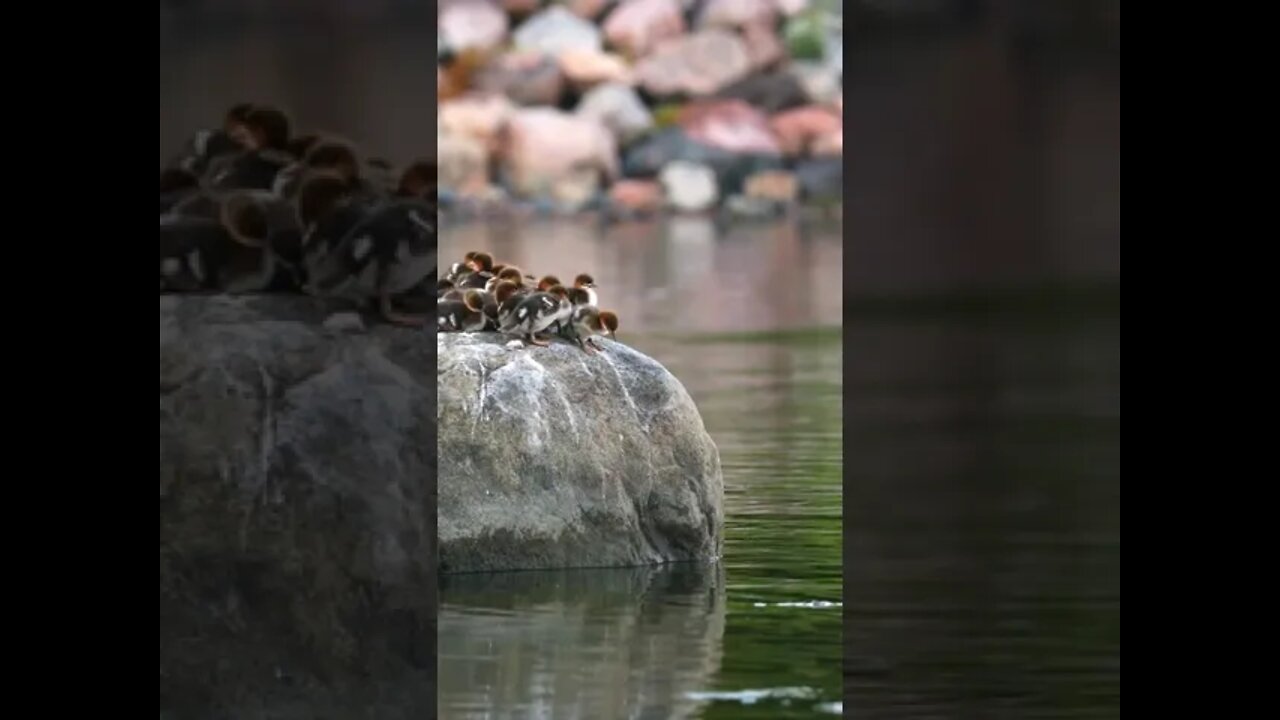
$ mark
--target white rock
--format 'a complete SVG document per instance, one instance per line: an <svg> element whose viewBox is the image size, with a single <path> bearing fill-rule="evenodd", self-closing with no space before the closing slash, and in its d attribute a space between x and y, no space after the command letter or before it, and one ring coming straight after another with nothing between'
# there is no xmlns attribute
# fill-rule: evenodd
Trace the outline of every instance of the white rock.
<svg viewBox="0 0 1280 720"><path fill-rule="evenodd" d="M594 24L574 14L560 5L555 5L529 18L513 33L516 47L523 50L536 50L555 56L565 51L576 50L590 50L598 52L603 49L601 32Z"/></svg>
<svg viewBox="0 0 1280 720"><path fill-rule="evenodd" d="M663 187L668 204L680 211L696 212L708 209L717 202L718 191L715 173L712 169L700 164L682 160L676 160L667 164L660 173L659 180Z"/></svg>

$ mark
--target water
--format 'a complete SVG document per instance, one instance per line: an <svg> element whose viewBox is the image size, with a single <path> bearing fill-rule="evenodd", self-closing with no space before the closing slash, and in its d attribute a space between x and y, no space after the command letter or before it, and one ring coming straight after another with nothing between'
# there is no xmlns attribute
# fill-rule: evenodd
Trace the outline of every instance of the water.
<svg viewBox="0 0 1280 720"><path fill-rule="evenodd" d="M878 718L1113 718L1119 716L1120 588L1120 364L1118 299L1101 294L1045 303L1043 311L1026 311L1027 302L992 302L973 312L885 313L846 321L851 360L846 381L849 496L846 523L845 673L850 714Z"/></svg>
<svg viewBox="0 0 1280 720"><path fill-rule="evenodd" d="M450 226L442 233L442 257L460 257L467 249L487 249L535 274L556 273L564 280L586 270L600 282L601 305L618 309L621 339L658 359L686 385L720 451L726 488L726 550L721 563L641 569L518 573L447 578L442 586L439 622L439 703L441 718L824 718L837 716L841 695L841 437L840 226L831 224L759 223L723 228L703 218L601 227L575 219ZM755 290L768 282L776 289L766 296Z"/></svg>

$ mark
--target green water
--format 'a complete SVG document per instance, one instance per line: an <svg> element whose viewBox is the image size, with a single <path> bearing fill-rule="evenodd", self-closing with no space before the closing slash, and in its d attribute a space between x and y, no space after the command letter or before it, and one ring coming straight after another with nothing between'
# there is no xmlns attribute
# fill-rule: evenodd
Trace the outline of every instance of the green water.
<svg viewBox="0 0 1280 720"><path fill-rule="evenodd" d="M443 585L438 644L440 708L442 718L498 717L611 718L809 718L834 716L841 697L841 334L838 329L815 332L686 337L649 335L628 338L634 346L660 360L686 385L720 451L726 490L725 552L720 564L646 569L497 574L448 578Z"/></svg>

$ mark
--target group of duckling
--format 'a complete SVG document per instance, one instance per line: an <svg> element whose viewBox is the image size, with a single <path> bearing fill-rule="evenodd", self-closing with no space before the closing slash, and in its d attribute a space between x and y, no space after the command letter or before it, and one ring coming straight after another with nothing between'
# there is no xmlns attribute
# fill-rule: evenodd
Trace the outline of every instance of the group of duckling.
<svg viewBox="0 0 1280 720"><path fill-rule="evenodd" d="M300 292L363 306L374 304L382 318L394 324L422 327L430 315L401 312L395 305L413 296L426 296L437 275L436 164L418 159L398 173L386 160L362 157L348 140L321 134L293 135L288 117L276 107L244 102L229 109L220 128L197 132L180 155L161 171L160 292Z"/></svg>
<svg viewBox="0 0 1280 720"><path fill-rule="evenodd" d="M453 263L437 284L438 309L437 329L442 332L471 332L496 331L539 346L550 345L539 335L549 333L572 342L589 354L603 350L595 339L599 336L615 339L619 320L614 312L599 309L596 282L586 273L577 275L571 288L566 288L556 276L548 275L538 279L513 265L496 263L491 255L482 251L467 252L462 261Z"/></svg>

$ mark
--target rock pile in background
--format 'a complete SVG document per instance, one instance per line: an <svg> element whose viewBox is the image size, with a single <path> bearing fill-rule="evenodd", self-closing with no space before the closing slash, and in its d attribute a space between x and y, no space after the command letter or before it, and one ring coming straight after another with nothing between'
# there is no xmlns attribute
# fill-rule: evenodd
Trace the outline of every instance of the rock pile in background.
<svg viewBox="0 0 1280 720"><path fill-rule="evenodd" d="M839 199L842 186L842 12L840 3L806 0L447 0L439 4L439 150L441 201L455 210L511 202L570 212L603 207L626 214L656 211L701 212L721 206L753 213L767 213L793 203Z"/></svg>

